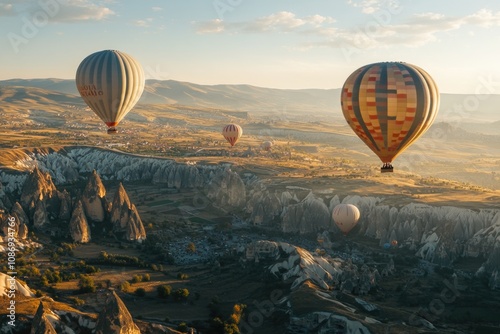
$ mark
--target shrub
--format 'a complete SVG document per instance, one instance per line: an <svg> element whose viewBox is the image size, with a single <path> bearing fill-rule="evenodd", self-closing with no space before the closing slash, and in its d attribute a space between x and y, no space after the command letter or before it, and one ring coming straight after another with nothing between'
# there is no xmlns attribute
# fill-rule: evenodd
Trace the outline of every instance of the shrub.
<svg viewBox="0 0 500 334"><path fill-rule="evenodd" d="M189 278L188 274L184 273L178 273L177 278L183 280L187 280Z"/></svg>
<svg viewBox="0 0 500 334"><path fill-rule="evenodd" d="M124 292L128 292L130 291L130 287L131 287L129 282L127 281L125 281L121 283L120 287L120 291Z"/></svg>
<svg viewBox="0 0 500 334"><path fill-rule="evenodd" d="M158 286L157 289L158 297L164 299L168 298L171 294L172 289L170 285L160 285L162 286Z"/></svg>
<svg viewBox="0 0 500 334"><path fill-rule="evenodd" d="M78 285L80 293L92 293L96 291L96 289L93 278L87 275L80 275L80 277Z"/></svg>
<svg viewBox="0 0 500 334"><path fill-rule="evenodd" d="M144 288L139 288L135 290L135 295L140 297L144 297L146 294L146 292Z"/></svg>
<svg viewBox="0 0 500 334"><path fill-rule="evenodd" d="M189 290L186 288L178 288L174 293L174 300L179 301L183 301L187 300L187 299L189 295Z"/></svg>
<svg viewBox="0 0 500 334"><path fill-rule="evenodd" d="M137 283L142 282L143 278L141 275L135 275L134 277L133 275L132 282L133 283Z"/></svg>

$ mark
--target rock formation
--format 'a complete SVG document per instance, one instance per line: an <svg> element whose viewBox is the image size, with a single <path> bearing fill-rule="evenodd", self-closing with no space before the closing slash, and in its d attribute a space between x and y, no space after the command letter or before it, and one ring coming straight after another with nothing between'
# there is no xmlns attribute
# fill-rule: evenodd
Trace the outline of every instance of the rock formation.
<svg viewBox="0 0 500 334"><path fill-rule="evenodd" d="M316 198L312 192L299 203L290 205L286 207L282 214L282 232L292 232L307 233L330 229L331 225L331 217L329 209L321 198Z"/></svg>
<svg viewBox="0 0 500 334"><path fill-rule="evenodd" d="M59 193L60 204L59 219L64 220L69 220L71 217L72 207L72 203L71 196L66 190L62 190L64 191Z"/></svg>
<svg viewBox="0 0 500 334"><path fill-rule="evenodd" d="M57 334L57 332L48 319L46 315L42 301L40 301L40 303L36 313L33 319L32 325L31 329L30 334Z"/></svg>
<svg viewBox="0 0 500 334"><path fill-rule="evenodd" d="M197 167L193 165L173 164L165 164L155 171L152 178L152 183L162 183L167 185L167 187L180 189L181 188L194 188L203 187L204 183L204 179L202 175Z"/></svg>
<svg viewBox="0 0 500 334"><path fill-rule="evenodd" d="M110 213L111 221L113 227L113 231L121 231L126 228L127 223L130 218L131 203L128 195L126 191L121 182L120 183L115 194L112 204L111 215Z"/></svg>
<svg viewBox="0 0 500 334"><path fill-rule="evenodd" d="M32 215L38 202L43 201L47 203L51 206L56 205L57 195L57 190L49 173L44 173L36 166L31 173L27 177L22 188L20 200L22 206L26 213L30 216Z"/></svg>
<svg viewBox="0 0 500 334"><path fill-rule="evenodd" d="M146 233L142 221L136 208L131 202L125 189L121 183L120 183L113 199L111 213L111 221L113 232L123 236L124 239L130 241L143 241L146 237Z"/></svg>
<svg viewBox="0 0 500 334"><path fill-rule="evenodd" d="M9 236L9 232L14 231L14 236L18 241L27 239L28 235L28 229L27 225L22 222L18 217L16 213L10 215L1 213L0 216L0 229L3 233L4 236ZM10 225L14 222L14 226Z"/></svg>
<svg viewBox="0 0 500 334"><path fill-rule="evenodd" d="M19 202L15 202L11 210L11 215L16 217L19 222L25 224L29 224L29 219Z"/></svg>
<svg viewBox="0 0 500 334"><path fill-rule="evenodd" d="M244 183L238 174L229 169L225 169L217 172L208 184L206 188L206 194L208 198L212 200L214 204L222 208L229 209L233 208L234 209L242 208L245 204L246 200L246 191Z"/></svg>
<svg viewBox="0 0 500 334"><path fill-rule="evenodd" d="M33 215L33 224L36 230L37 229L42 230L48 227L49 223L48 214L46 208L45 201L41 200L40 200L36 202L35 209Z"/></svg>
<svg viewBox="0 0 500 334"><path fill-rule="evenodd" d="M85 243L89 242L91 239L91 234L90 229L88 225L87 219L86 219L81 201L78 201L71 217L69 225L69 230L71 237L74 242Z"/></svg>
<svg viewBox="0 0 500 334"><path fill-rule="evenodd" d="M98 317L96 327L94 333L97 334L140 334L140 331L122 300L121 300L114 290L108 296L105 307Z"/></svg>
<svg viewBox="0 0 500 334"><path fill-rule="evenodd" d="M130 218L127 224L125 238L130 241L142 241L146 239L146 232L143 225L142 221L136 208L133 203L130 213Z"/></svg>
<svg viewBox="0 0 500 334"><path fill-rule="evenodd" d="M0 213L0 228L5 236L9 236L9 231L14 231L14 235L17 240L25 240L28 236L28 228L27 223L29 222L27 217L23 210L17 201L13 206L10 214ZM11 226L12 222L15 225Z"/></svg>
<svg viewBox="0 0 500 334"><path fill-rule="evenodd" d="M87 218L94 222L102 222L105 220L107 207L108 205L105 197L106 193L106 190L102 182L100 177L95 170L94 170L88 179L85 189L83 193L82 200L83 207Z"/></svg>
<svg viewBox="0 0 500 334"><path fill-rule="evenodd" d="M28 227L26 224L22 223L21 222L18 226L17 235L17 239L20 240L24 240L28 238L28 234L29 232Z"/></svg>
<svg viewBox="0 0 500 334"><path fill-rule="evenodd" d="M26 166L36 164L43 170L49 170L56 185L75 180L81 175L99 170L103 179L164 183L167 187L186 188L203 188L208 198L215 205L232 211L244 208L251 223L293 232L310 233L323 229L332 222L326 223L326 206L330 212L337 203L349 203L358 206L361 216L354 234L378 239L380 246L397 239L398 247L412 250L421 257L442 265L449 265L462 256L488 258L493 251L500 228L494 217L500 214L499 209L483 209L473 210L447 206L440 207L415 203L411 203L402 207L393 207L383 203L384 198L349 196L344 198L324 196L315 194L306 200L298 190L289 187L281 193L256 186L258 179L246 182L238 174L231 171L227 165L209 166L177 163L171 160L158 158L145 158L97 148L79 147L69 147L64 150L47 154L34 153L22 161ZM51 181L43 175L38 168L29 175L0 171L3 187L0 191L8 195L2 198L3 206L10 209L11 205L7 203L17 191L22 193L21 205L28 217L32 219L36 203L41 198L50 198ZM102 203L103 197L97 196L98 190L94 189L94 197L100 199L101 205L96 205L101 217L105 215L107 206ZM491 275L495 269L495 261L490 261L486 268ZM46 203L48 214L52 214L50 203ZM87 214L88 205L84 202L84 208ZM279 199L281 210L276 207ZM331 231L335 231L335 226L331 225Z"/></svg>
<svg viewBox="0 0 500 334"><path fill-rule="evenodd" d="M275 221L278 220L282 210L282 204L277 194L269 192L263 182L254 177L246 182L246 186L248 190L248 193L245 211L250 214L249 221L254 225L262 225L271 227L280 228L280 225L274 225Z"/></svg>
<svg viewBox="0 0 500 334"><path fill-rule="evenodd" d="M248 244L245 253L246 261L264 264L270 274L279 279L285 281L292 281L291 288L292 291L301 287L304 282L308 281L323 289L328 290L338 287L343 291L350 293L355 292L362 295L366 294L374 287L378 284L381 275L375 267L370 268L366 265L362 265L361 268L354 264L350 258L345 261L339 258L335 258L314 255L310 252L302 248L283 242L277 242L264 240L260 240ZM394 264L391 259L386 266L386 275L392 275L394 271Z"/></svg>
<svg viewBox="0 0 500 334"><path fill-rule="evenodd" d="M11 280L11 276L8 275L2 272L0 272L0 297L6 296L4 297L7 298L9 289L13 283ZM14 284L15 284L16 295L21 295L27 297L35 297L35 295L31 290L27 284L23 282L18 279L16 279Z"/></svg>

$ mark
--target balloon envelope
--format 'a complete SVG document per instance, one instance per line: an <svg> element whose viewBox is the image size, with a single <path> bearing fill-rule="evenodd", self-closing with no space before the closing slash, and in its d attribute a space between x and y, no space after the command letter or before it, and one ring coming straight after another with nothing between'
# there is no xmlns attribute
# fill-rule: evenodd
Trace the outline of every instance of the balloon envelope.
<svg viewBox="0 0 500 334"><path fill-rule="evenodd" d="M228 124L223 128L222 133L225 139L229 142L231 146L234 146L239 139L242 135L243 132L242 127L236 124Z"/></svg>
<svg viewBox="0 0 500 334"><path fill-rule="evenodd" d="M344 83L341 94L341 104L343 113L347 122L358 136L380 159L384 163L390 163L428 129L433 122L437 114L439 103L439 95L437 87L432 78L422 69L414 65L398 62L384 62L366 65L353 72Z"/></svg>
<svg viewBox="0 0 500 334"><path fill-rule="evenodd" d="M271 141L267 141L263 142L261 146L262 146L262 148L266 151L270 151L270 150L273 145Z"/></svg>
<svg viewBox="0 0 500 334"><path fill-rule="evenodd" d="M332 217L334 221L341 231L345 234L349 233L349 232L357 223L360 217L360 213L357 207L351 204L338 204L334 209L332 213Z"/></svg>
<svg viewBox="0 0 500 334"><path fill-rule="evenodd" d="M105 122L108 127L115 127L135 105L139 99L144 89L145 79L142 67L134 58L127 54L116 50L104 50L92 54L85 58L80 64L77 70L75 79L78 90L82 98L91 109Z"/></svg>

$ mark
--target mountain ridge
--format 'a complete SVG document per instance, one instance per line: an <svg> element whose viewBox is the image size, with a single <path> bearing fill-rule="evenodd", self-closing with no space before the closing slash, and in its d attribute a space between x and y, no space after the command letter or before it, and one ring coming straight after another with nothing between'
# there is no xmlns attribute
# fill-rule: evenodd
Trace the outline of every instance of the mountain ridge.
<svg viewBox="0 0 500 334"><path fill-rule="evenodd" d="M164 80L148 79L139 104L161 104L180 105L193 107L216 108L240 111L247 111L268 113L272 112L280 114L313 113L332 115L340 114L340 96L341 88L323 89L314 88L296 89L286 89L259 87L247 84L226 84L206 85L174 80ZM440 93L440 110L437 119L452 119L459 122L478 120L500 121L496 107L500 104L500 94L489 94L485 95ZM70 99L71 95L75 97L74 103L83 104L73 79L43 78L35 79L16 79L0 80L0 94L7 87L32 87L46 90L45 94L52 92L61 93L60 99Z"/></svg>

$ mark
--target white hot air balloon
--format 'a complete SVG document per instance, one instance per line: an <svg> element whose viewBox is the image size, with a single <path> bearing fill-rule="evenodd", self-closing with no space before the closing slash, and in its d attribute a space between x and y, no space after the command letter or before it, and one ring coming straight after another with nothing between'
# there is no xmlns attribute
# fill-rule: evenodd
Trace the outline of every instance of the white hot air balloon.
<svg viewBox="0 0 500 334"><path fill-rule="evenodd" d="M360 213L357 207L351 204L338 204L334 209L332 213L332 217L334 221L338 227L345 235L351 231L357 223L360 217Z"/></svg>
<svg viewBox="0 0 500 334"><path fill-rule="evenodd" d="M105 123L108 127L108 133L115 133L117 125L134 106L138 101L142 94L145 84L145 79L143 70L140 64L132 57L126 53L114 50L104 50L92 54L86 57L80 64L76 73L76 82L77 88L82 98L86 103Z"/></svg>
<svg viewBox="0 0 500 334"><path fill-rule="evenodd" d="M270 151L273 145L274 144L270 141L266 141L261 144L262 149L264 149L266 151Z"/></svg>

